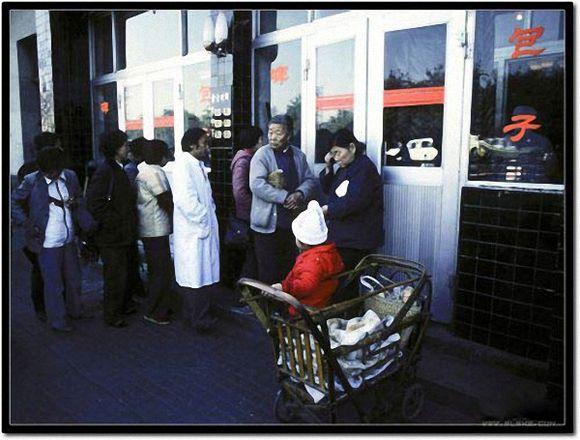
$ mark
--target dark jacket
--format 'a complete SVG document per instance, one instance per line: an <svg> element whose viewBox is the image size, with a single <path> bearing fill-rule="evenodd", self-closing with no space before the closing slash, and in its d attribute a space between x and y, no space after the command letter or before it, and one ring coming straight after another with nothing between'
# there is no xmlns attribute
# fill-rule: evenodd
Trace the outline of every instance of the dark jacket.
<svg viewBox="0 0 580 440"><path fill-rule="evenodd" d="M371 250L381 246L384 242L383 217L383 187L381 178L375 166L369 158L363 155L355 158L353 162L345 168L340 168L336 173L332 172L325 176L325 170L322 170L319 177L322 189L328 196L328 211L326 217L329 229L328 240L334 242L337 247ZM345 180L349 181L346 193L342 198L336 194L336 190Z"/></svg>
<svg viewBox="0 0 580 440"><path fill-rule="evenodd" d="M16 225L24 225L26 245L32 252L39 253L43 246L45 236L45 232L49 217L49 199L48 186L42 173L36 171L25 176L19 187L12 192L11 215L12 222ZM71 212L76 232L91 233L96 227L96 222L86 209L81 199L81 191L77 176L72 170L64 169L65 182L71 203Z"/></svg>
<svg viewBox="0 0 580 440"><path fill-rule="evenodd" d="M99 224L95 237L96 244L103 247L129 245L134 243L137 237L136 195L124 170L112 159L107 159L101 163L93 175L87 191L87 207ZM108 201L108 195L111 188L111 197Z"/></svg>
<svg viewBox="0 0 580 440"><path fill-rule="evenodd" d="M254 153L248 149L238 150L233 159L231 164L232 176L232 188L236 211L236 217L245 221L250 222L251 205L252 201L252 195L249 184L250 162Z"/></svg>

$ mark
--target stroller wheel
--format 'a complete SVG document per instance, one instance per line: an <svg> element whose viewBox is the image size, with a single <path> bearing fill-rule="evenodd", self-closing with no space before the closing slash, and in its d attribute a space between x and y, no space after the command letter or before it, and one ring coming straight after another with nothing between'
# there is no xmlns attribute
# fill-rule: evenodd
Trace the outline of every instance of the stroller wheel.
<svg viewBox="0 0 580 440"><path fill-rule="evenodd" d="M424 390L421 384L416 383L411 386L407 388L404 394L401 410L402 416L407 420L414 420L420 413L422 409L424 401Z"/></svg>
<svg viewBox="0 0 580 440"><path fill-rule="evenodd" d="M287 423L295 420L296 416L295 407L290 400L291 400L287 393L284 389L280 389L277 393L274 404L274 413L277 419L282 422Z"/></svg>

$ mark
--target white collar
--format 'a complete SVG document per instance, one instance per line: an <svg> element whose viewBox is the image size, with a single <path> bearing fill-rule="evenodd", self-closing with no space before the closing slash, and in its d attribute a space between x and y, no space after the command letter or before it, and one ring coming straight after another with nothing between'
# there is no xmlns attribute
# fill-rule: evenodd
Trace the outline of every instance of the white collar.
<svg viewBox="0 0 580 440"><path fill-rule="evenodd" d="M60 174L57 180L61 180L65 182L66 182L66 176L63 169ZM54 181L50 179L43 175L44 178L47 184L49 184Z"/></svg>
<svg viewBox="0 0 580 440"><path fill-rule="evenodd" d="M116 159L115 162L119 165L121 169L124 169L124 167L122 163L117 161Z"/></svg>

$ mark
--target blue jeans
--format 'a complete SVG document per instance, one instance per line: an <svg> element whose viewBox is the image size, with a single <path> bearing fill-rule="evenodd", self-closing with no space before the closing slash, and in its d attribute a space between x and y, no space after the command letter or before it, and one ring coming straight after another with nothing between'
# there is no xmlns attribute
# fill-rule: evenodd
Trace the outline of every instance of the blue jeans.
<svg viewBox="0 0 580 440"><path fill-rule="evenodd" d="M42 248L38 256L38 260L44 284L44 299L48 322L51 327L61 327L66 325L66 314L76 317L81 314L81 304L80 300L81 288L81 270L77 252L76 242L73 241L61 247L53 248ZM63 299L63 290L65 294Z"/></svg>

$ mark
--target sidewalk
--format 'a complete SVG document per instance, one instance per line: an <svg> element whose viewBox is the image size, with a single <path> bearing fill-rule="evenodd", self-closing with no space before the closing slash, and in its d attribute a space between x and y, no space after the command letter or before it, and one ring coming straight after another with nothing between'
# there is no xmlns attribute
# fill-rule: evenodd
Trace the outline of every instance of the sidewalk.
<svg viewBox="0 0 580 440"><path fill-rule="evenodd" d="M178 322L165 326L157 326L144 322L141 314L131 315L129 327L124 329L105 328L100 312L96 318L75 323L76 329L72 334L55 334L35 319L29 295L29 266L21 252L22 237L18 233L12 239L10 350L10 421L14 424L243 424L277 424L272 407L278 389L269 338L256 320L223 314L215 335L201 337ZM545 389L543 384L506 370L506 366L517 366L517 360L500 352L453 337L443 326L430 325L419 365L419 379L427 391L424 408L416 424L478 424L485 420L500 420L519 417L541 405ZM99 306L102 285L98 265L83 268L83 299L95 308Z"/></svg>

